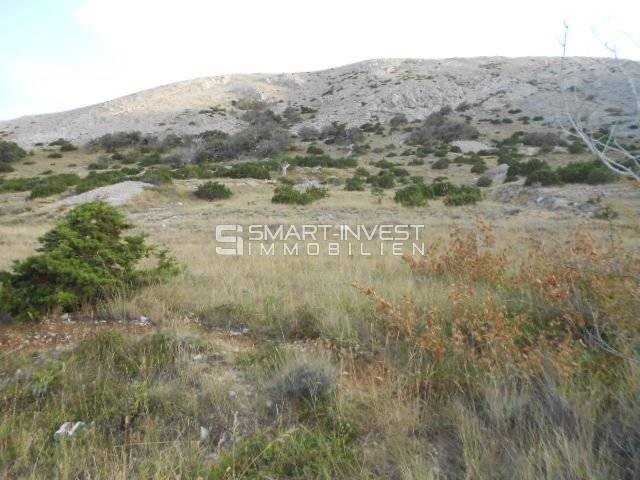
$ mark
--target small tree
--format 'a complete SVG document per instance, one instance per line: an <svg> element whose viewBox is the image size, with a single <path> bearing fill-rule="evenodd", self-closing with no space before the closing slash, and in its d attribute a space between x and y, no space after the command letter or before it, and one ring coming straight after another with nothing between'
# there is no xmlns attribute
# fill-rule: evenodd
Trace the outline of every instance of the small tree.
<svg viewBox="0 0 640 480"><path fill-rule="evenodd" d="M101 201L76 207L55 227L40 238L41 245L37 254L14 263L12 272L0 272L0 311L16 320L37 320L51 310L73 311L84 305L91 305L113 292L134 288L165 275L176 273L178 267L165 251L157 251L146 245L143 235L123 236L123 232L131 227L119 211ZM154 255L158 262L155 268L148 270L137 270L137 265L140 260Z"/></svg>

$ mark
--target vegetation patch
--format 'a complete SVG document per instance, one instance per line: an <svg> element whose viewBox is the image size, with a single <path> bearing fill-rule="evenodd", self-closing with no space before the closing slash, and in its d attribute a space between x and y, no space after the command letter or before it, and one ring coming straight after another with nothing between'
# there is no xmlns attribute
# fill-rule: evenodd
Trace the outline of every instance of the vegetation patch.
<svg viewBox="0 0 640 480"><path fill-rule="evenodd" d="M195 190L194 195L198 198L211 201L214 200L227 199L232 195L232 191L227 187L223 184L219 182L213 182L209 181L201 185Z"/></svg>
<svg viewBox="0 0 640 480"><path fill-rule="evenodd" d="M282 185L277 187L272 198L272 203L307 205L322 198L328 197L328 193L327 189L319 187L310 187L303 191L301 191L290 185Z"/></svg>
<svg viewBox="0 0 640 480"><path fill-rule="evenodd" d="M124 292L177 271L175 264L165 251L158 251L146 244L143 235L123 236L124 232L131 227L119 211L103 203L96 202L76 207L53 229L40 238L41 245L37 254L14 263L12 270L0 274L0 305L5 314L19 321L37 320L54 309L67 312L76 310L84 305L93 305L98 300L117 291ZM157 266L148 270L140 270L136 267L141 259L152 256L157 259Z"/></svg>

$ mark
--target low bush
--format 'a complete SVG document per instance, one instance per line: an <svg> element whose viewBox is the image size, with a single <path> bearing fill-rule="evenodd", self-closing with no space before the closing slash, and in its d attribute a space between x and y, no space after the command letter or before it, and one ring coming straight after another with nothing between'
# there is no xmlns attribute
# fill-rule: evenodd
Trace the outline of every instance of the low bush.
<svg viewBox="0 0 640 480"><path fill-rule="evenodd" d="M450 142L456 140L476 139L479 133L476 128L461 120L451 117L449 113L440 111L430 114L419 127L414 128L407 138L407 143L411 145L426 145L430 143L439 141L444 142Z"/></svg>
<svg viewBox="0 0 640 480"><path fill-rule="evenodd" d="M429 187L422 183L414 183L396 191L395 198L394 196L395 201L406 207L422 207L427 205L427 200L432 197L432 193L428 189Z"/></svg>
<svg viewBox="0 0 640 480"><path fill-rule="evenodd" d="M278 402L317 402L331 394L335 390L336 384L336 376L334 371L327 365L316 362L302 362L286 368L275 378L271 382L267 389L271 397Z"/></svg>
<svg viewBox="0 0 640 480"><path fill-rule="evenodd" d="M27 152L14 142L0 140L0 164L5 163L12 163L21 160L27 156Z"/></svg>
<svg viewBox="0 0 640 480"><path fill-rule="evenodd" d="M384 170L379 174L374 176L370 176L366 181L374 187L385 189L393 188L395 185L395 179L393 174L388 171Z"/></svg>
<svg viewBox="0 0 640 480"><path fill-rule="evenodd" d="M562 140L558 134L551 132L528 132L520 136L520 140L524 145L540 147L553 147L562 144Z"/></svg>
<svg viewBox="0 0 640 480"><path fill-rule="evenodd" d="M322 148L315 146L317 145L311 144L307 149L307 153L311 155L320 155L324 154L324 150Z"/></svg>
<svg viewBox="0 0 640 480"><path fill-rule="evenodd" d="M566 183L583 183L593 185L614 182L616 178L615 174L608 169L604 164L599 161L595 160L587 162L575 162L563 167L559 168L557 172L561 180Z"/></svg>
<svg viewBox="0 0 640 480"><path fill-rule="evenodd" d="M76 193L81 193L101 187L121 182L127 180L128 176L122 171L107 171L105 172L91 172L79 181L75 189Z"/></svg>
<svg viewBox="0 0 640 480"><path fill-rule="evenodd" d="M301 191L290 185L281 185L275 189L272 199L273 203L291 204L306 205L320 199L328 196L328 192L325 188L313 187L307 189L303 191Z"/></svg>
<svg viewBox="0 0 640 480"><path fill-rule="evenodd" d="M526 186L538 185L545 186L559 185L563 183L562 180L557 172L550 169L540 169L532 172L528 175L525 181Z"/></svg>
<svg viewBox="0 0 640 480"><path fill-rule="evenodd" d="M30 199L41 198L65 192L70 187L76 185L80 182L80 177L75 174L60 174L49 176L40 180L33 186L29 197Z"/></svg>
<svg viewBox="0 0 640 480"><path fill-rule="evenodd" d="M216 176L230 178L243 178L266 179L270 179L271 177L270 171L267 165L263 163L249 162L244 163L235 164L228 168L220 168L216 170Z"/></svg>
<svg viewBox="0 0 640 480"><path fill-rule="evenodd" d="M479 177L476 183L476 186L481 187L487 187L491 186L493 180L489 177L484 175L480 177Z"/></svg>
<svg viewBox="0 0 640 480"><path fill-rule="evenodd" d="M470 186L461 186L454 191L448 194L444 199L444 204L450 206L460 206L464 205L475 204L480 201L482 197L479 188Z"/></svg>
<svg viewBox="0 0 640 480"><path fill-rule="evenodd" d="M441 170L448 169L448 168L450 164L449 160L445 159L446 158L441 158L433 163L430 168L437 170Z"/></svg>
<svg viewBox="0 0 640 480"><path fill-rule="evenodd" d="M488 168L484 162L482 163L477 163L472 166L470 170L471 173L481 174L487 171L489 169Z"/></svg>
<svg viewBox="0 0 640 480"><path fill-rule="evenodd" d="M223 184L218 182L213 182L209 181L201 185L195 190L194 195L198 198L211 201L216 200L229 198L232 194L231 190Z"/></svg>
<svg viewBox="0 0 640 480"><path fill-rule="evenodd" d="M327 155L313 155L311 156L297 156L292 158L288 158L287 161L292 165L302 167L313 167L338 168L340 169L357 167L358 163L357 159L352 157L342 158L333 158Z"/></svg>
<svg viewBox="0 0 640 480"><path fill-rule="evenodd" d="M345 190L350 191L365 191L365 179L358 176L353 176L355 177L348 178L345 183Z"/></svg>
<svg viewBox="0 0 640 480"><path fill-rule="evenodd" d="M123 236L124 232L131 227L119 211L101 202L95 202L76 207L55 227L39 239L41 244L37 254L14 263L11 271L0 274L0 307L12 318L18 320L36 320L54 309L69 312L77 309L84 305L92 305L104 297L117 291L125 291L176 271L175 262L163 251L157 252L146 244L142 235ZM157 266L149 270L137 270L137 263L148 256L156 256Z"/></svg>
<svg viewBox="0 0 640 480"><path fill-rule="evenodd" d="M57 152L53 152L49 154L48 153L47 158L53 159L56 159L63 158L63 157L62 153Z"/></svg>

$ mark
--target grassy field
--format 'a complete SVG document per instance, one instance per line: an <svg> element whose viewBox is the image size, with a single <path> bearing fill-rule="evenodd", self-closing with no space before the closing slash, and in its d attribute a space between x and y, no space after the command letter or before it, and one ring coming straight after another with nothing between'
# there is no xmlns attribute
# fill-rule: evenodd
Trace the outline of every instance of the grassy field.
<svg viewBox="0 0 640 480"><path fill-rule="evenodd" d="M230 479L310 478L477 479L632 479L640 476L640 370L638 366L640 300L637 281L640 276L638 206L630 184L609 185L607 202L619 216L609 221L525 204L512 205L495 200L489 188L479 205L450 207L437 198L424 207L405 208L394 202L392 189L379 200L368 191L345 191L343 185L328 183L329 196L305 206L271 204L276 180L222 179L234 194L229 200L207 202L196 199L192 191L204 180L178 180L145 193L122 208L135 230L147 234L150 243L167 247L182 268L178 275L134 291L121 291L66 318L55 312L39 324L0 324L0 476L8 478L191 478ZM426 256L219 256L215 252L214 225L223 224L425 224ZM21 192L0 194L0 271L35 252L39 238L62 218L66 210L50 208L57 196L31 201ZM96 155L76 151L52 162L39 150L30 164L21 164L7 178L38 175L44 168L84 175ZM473 182L468 165L452 165L443 173L455 183ZM64 421L84 421L86 426L71 438L54 438L54 433ZM444 172L402 163L405 169L430 181ZM351 170L323 169L320 179L349 177ZM367 168L384 155L368 153L359 160ZM296 181L310 177L310 169L296 169L289 176ZM571 156L551 155L554 166L567 164Z"/></svg>

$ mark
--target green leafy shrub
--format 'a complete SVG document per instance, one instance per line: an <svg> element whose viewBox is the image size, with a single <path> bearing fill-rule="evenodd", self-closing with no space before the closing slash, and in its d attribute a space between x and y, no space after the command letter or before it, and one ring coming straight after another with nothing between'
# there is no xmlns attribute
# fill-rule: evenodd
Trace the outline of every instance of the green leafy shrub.
<svg viewBox="0 0 640 480"><path fill-rule="evenodd" d="M557 172L561 180L566 183L584 183L592 185L612 182L616 180L616 176L600 161L595 160L587 162L575 162L563 167L559 168Z"/></svg>
<svg viewBox="0 0 640 480"><path fill-rule="evenodd" d="M345 186L345 190L350 191L365 191L365 181L362 177L354 176L346 180Z"/></svg>
<svg viewBox="0 0 640 480"><path fill-rule="evenodd" d="M560 177L557 172L550 169L540 169L532 172L528 175L525 181L525 186L530 186L538 184L542 186L560 185L563 183Z"/></svg>
<svg viewBox="0 0 640 480"><path fill-rule="evenodd" d="M477 163L472 166L470 170L471 173L481 174L487 171L489 169L488 168L484 162L482 163Z"/></svg>
<svg viewBox="0 0 640 480"><path fill-rule="evenodd" d="M449 112L443 111L431 113L421 125L412 130L406 142L411 145L425 145L434 141L450 142L454 140L464 140L477 138L479 134L478 130L474 127L457 118L453 118Z"/></svg>
<svg viewBox="0 0 640 480"><path fill-rule="evenodd" d="M479 177L476 183L476 186L481 187L489 187L492 183L492 179L489 177L484 175L480 177Z"/></svg>
<svg viewBox="0 0 640 480"><path fill-rule="evenodd" d="M0 140L0 163L11 163L19 161L27 156L27 152L14 142Z"/></svg>
<svg viewBox="0 0 640 480"><path fill-rule="evenodd" d="M395 179L393 175L388 171L381 171L379 175L372 176L367 179L367 182L371 184L374 187L385 189L393 188L395 185Z"/></svg>
<svg viewBox="0 0 640 480"><path fill-rule="evenodd" d="M464 205L475 204L480 201L482 197L479 188L470 186L461 186L454 191L450 193L446 196L444 200L444 204L450 206L460 206Z"/></svg>
<svg viewBox="0 0 640 480"><path fill-rule="evenodd" d="M0 173L9 173L15 171L15 169L7 163L1 163L0 161Z"/></svg>
<svg viewBox="0 0 640 480"><path fill-rule="evenodd" d="M121 182L127 180L129 177L122 171L109 171L105 172L91 172L85 177L80 180L75 189L76 193L82 193L97 188Z"/></svg>
<svg viewBox="0 0 640 480"><path fill-rule="evenodd" d="M286 160L292 165L302 167L316 167L318 166L328 168L341 168L339 169L357 167L357 159L352 157L346 158L333 158L327 155L315 155L306 157L298 156Z"/></svg>
<svg viewBox="0 0 640 480"><path fill-rule="evenodd" d="M307 153L311 155L320 155L324 154L324 150L314 144L311 144L307 149Z"/></svg>
<svg viewBox="0 0 640 480"><path fill-rule="evenodd" d="M169 168L165 167L157 167L145 171L142 175L138 177L138 180L144 182L152 184L157 186L172 183L173 174Z"/></svg>
<svg viewBox="0 0 640 480"><path fill-rule="evenodd" d="M53 159L56 159L63 158L63 156L61 153L57 152L53 152L49 154L48 153L47 158Z"/></svg>
<svg viewBox="0 0 640 480"><path fill-rule="evenodd" d="M16 178L4 180L0 185L0 192L22 192L31 190L41 179L38 177L22 177L20 178Z"/></svg>
<svg viewBox="0 0 640 480"><path fill-rule="evenodd" d="M432 169L439 170L443 170L448 168L450 164L449 160L445 159L446 158L441 158L433 163L431 166Z"/></svg>
<svg viewBox="0 0 640 480"><path fill-rule="evenodd" d="M231 190L223 184L219 182L213 182L209 181L199 186L193 194L198 198L206 200L216 200L229 198L232 194Z"/></svg>
<svg viewBox="0 0 640 480"><path fill-rule="evenodd" d="M231 165L231 168L220 168L216 170L217 177L237 178L271 179L270 169L264 163L249 162Z"/></svg>
<svg viewBox="0 0 640 480"><path fill-rule="evenodd" d="M70 187L76 185L80 182L80 177L75 174L60 174L47 177L40 180L31 188L30 199L41 198L65 192Z"/></svg>
<svg viewBox="0 0 640 480"><path fill-rule="evenodd" d="M406 207L421 207L426 205L428 198L432 198L432 192L430 192L428 187L423 183L414 183L396 191L395 198L394 196L395 201Z"/></svg>
<svg viewBox="0 0 640 480"><path fill-rule="evenodd" d="M335 390L336 384L336 379L335 372L327 365L316 362L303 362L291 366L287 368L269 383L271 384L266 388L270 395L275 401L282 402L284 401L295 402L305 401L316 402L330 395Z"/></svg>
<svg viewBox="0 0 640 480"><path fill-rule="evenodd" d="M73 311L84 305L91 305L113 292L133 288L176 271L175 262L163 251L158 252L145 244L143 235L123 236L123 232L131 227L119 211L101 202L95 202L76 207L55 227L40 238L41 245L37 254L14 263L11 272L1 272L0 305L6 314L17 320L37 320L51 310ZM153 255L158 260L157 266L149 270L139 270L135 267L141 259Z"/></svg>
<svg viewBox="0 0 640 480"><path fill-rule="evenodd" d="M416 158L409 161L408 165L413 166L420 166L424 165L424 160L419 158Z"/></svg>
<svg viewBox="0 0 640 480"><path fill-rule="evenodd" d="M290 185L282 185L277 187L272 198L272 203L293 204L306 205L329 195L325 188L312 187L307 189L304 191L300 191Z"/></svg>

